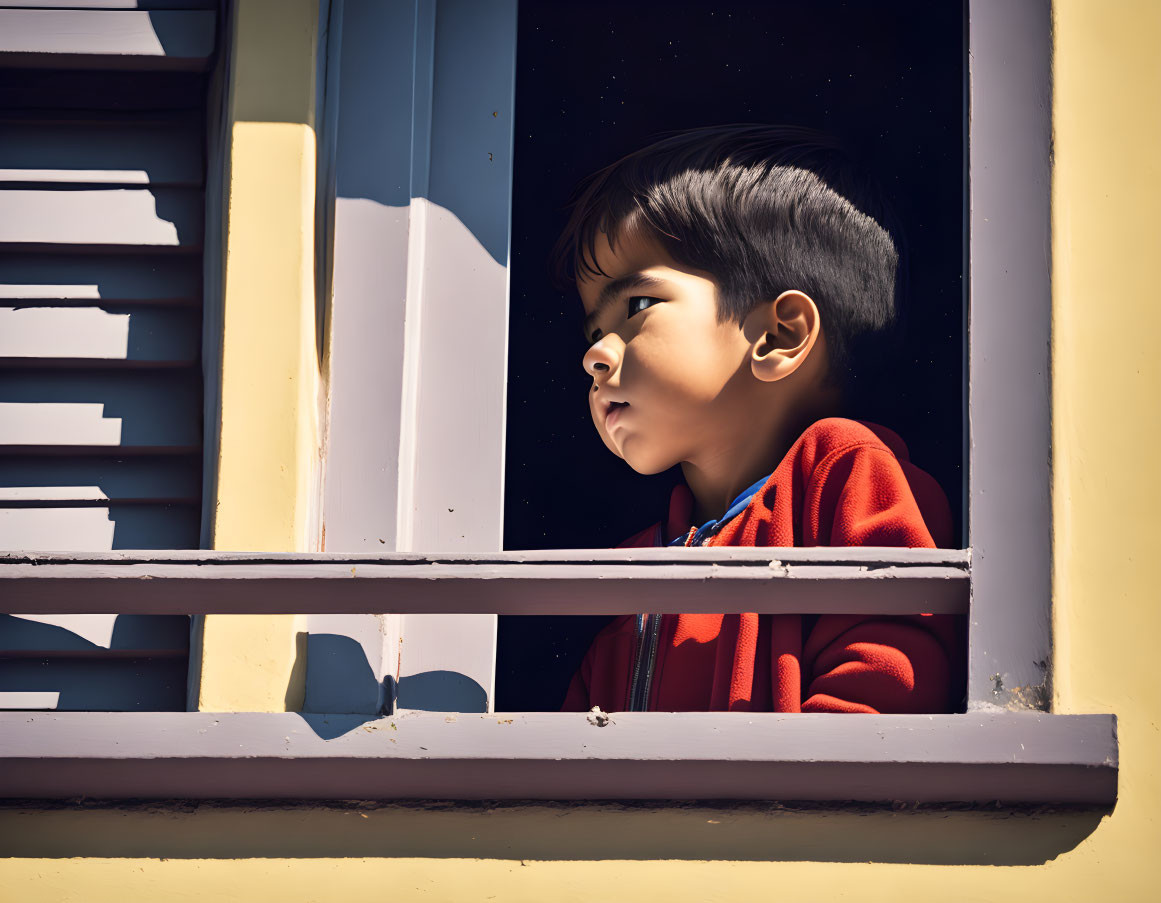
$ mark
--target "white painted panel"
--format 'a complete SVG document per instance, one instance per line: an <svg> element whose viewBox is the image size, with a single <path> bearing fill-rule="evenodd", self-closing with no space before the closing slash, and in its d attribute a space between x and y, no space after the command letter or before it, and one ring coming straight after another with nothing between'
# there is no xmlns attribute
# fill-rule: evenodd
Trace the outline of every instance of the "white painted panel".
<svg viewBox="0 0 1161 903"><path fill-rule="evenodd" d="M417 198L412 208L426 208L419 220L423 250L420 279L423 304L416 395L412 478L401 494L401 523L410 535L401 536L400 550L430 552L499 550L502 546L504 408L507 329L507 272L452 212ZM497 619L490 615L404 615L398 695L400 707L465 711L492 710ZM472 336L471 345L492 353L457 354L458 336Z"/></svg>
<svg viewBox="0 0 1161 903"><path fill-rule="evenodd" d="M415 116L404 385L401 432L398 548L402 551L498 551L502 545L508 296L507 273L510 217L517 4L503 0L486 3L445 0L434 16L434 5L419 5L430 20L420 17L416 32ZM495 616L404 616L399 678L399 707L488 711L493 707L496 627Z"/></svg>
<svg viewBox="0 0 1161 903"><path fill-rule="evenodd" d="M84 56L168 59L175 64L194 61L205 61L213 50L215 15L212 11L169 11L161 12L86 10L36 10L0 9L0 63L11 65L62 65L61 57L73 55ZM11 61L5 60L10 55L17 58Z"/></svg>
<svg viewBox="0 0 1161 903"><path fill-rule="evenodd" d="M408 550L428 552L500 550L502 543L504 407L507 333L507 271L488 252L453 212L418 199L412 204L426 207L422 268L423 326L418 362L415 446L408 517L412 535Z"/></svg>
<svg viewBox="0 0 1161 903"><path fill-rule="evenodd" d="M191 189L130 189L44 190L14 189L0 191L0 243L75 244L106 246L201 247L203 226L202 192Z"/></svg>
<svg viewBox="0 0 1161 903"><path fill-rule="evenodd" d="M330 321L327 452L324 499L325 551L360 552L395 551L396 545L400 390L403 349L403 328L407 259L407 210L367 198L336 198L333 296ZM307 617L309 635L305 711L376 713L387 703L383 679L397 677L401 617L397 615L318 615Z"/></svg>
<svg viewBox="0 0 1161 903"><path fill-rule="evenodd" d="M196 309L158 308L117 309L91 307L0 307L0 357L16 358L85 359L165 363L193 363L198 359L200 335L200 314Z"/></svg>
<svg viewBox="0 0 1161 903"><path fill-rule="evenodd" d="M334 289L330 325L329 382L328 386L329 416L325 499L326 549L330 551L395 551L398 471L400 389L402 365L408 215L406 208L390 207L365 198L337 198L335 214Z"/></svg>
<svg viewBox="0 0 1161 903"><path fill-rule="evenodd" d="M0 300L25 301L45 301L160 302L199 305L201 292L201 262L197 257L171 254L127 255L98 255L78 254L70 256L39 253L35 255L12 255L0 257Z"/></svg>
<svg viewBox="0 0 1161 903"><path fill-rule="evenodd" d="M331 551L498 551L502 535L504 399L506 381L508 212L510 203L515 4L506 0L439 2L393 4L348 0L342 7L342 58L337 125L334 274L331 319L329 418L325 499L326 548ZM357 646L387 676L397 676L401 707L471 711L487 711L492 695L496 619L492 616L436 616L393 619L311 617L311 641L357 655ZM308 668L308 704L314 676Z"/></svg>
<svg viewBox="0 0 1161 903"><path fill-rule="evenodd" d="M0 182L30 182L148 184L156 186L200 186L203 180L202 142L198 123L190 119L161 122L145 120L107 120L87 121L8 120L0 123Z"/></svg>
<svg viewBox="0 0 1161 903"><path fill-rule="evenodd" d="M391 4L354 0L331 6L327 51L326 132L320 141L321 154L331 153L334 184L332 291L328 322L327 379L327 422L323 511L325 548L334 551L382 552L396 549L399 431L407 265L409 180L411 170L414 33L415 4ZM386 688L398 675L400 615L311 615L305 619L309 634L305 711L376 713L388 702Z"/></svg>

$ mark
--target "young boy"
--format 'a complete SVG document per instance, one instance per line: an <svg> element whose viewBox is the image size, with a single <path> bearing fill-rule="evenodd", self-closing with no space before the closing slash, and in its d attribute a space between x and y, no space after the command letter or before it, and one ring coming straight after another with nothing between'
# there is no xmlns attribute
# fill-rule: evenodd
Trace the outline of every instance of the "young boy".
<svg viewBox="0 0 1161 903"><path fill-rule="evenodd" d="M590 178L556 249L558 268L576 283L584 305L591 418L606 446L639 473L654 474L680 463L685 483L673 490L667 518L627 541L624 546L934 546L951 544L948 503L934 480L909 462L902 440L885 428L838 418L846 391L874 356L885 354L899 313L900 254L870 187L826 139L801 129L729 125L682 133L637 151ZM617 618L596 637L568 691L565 710L718 710L802 712L942 712L953 706L954 629L947 617L650 614Z"/></svg>

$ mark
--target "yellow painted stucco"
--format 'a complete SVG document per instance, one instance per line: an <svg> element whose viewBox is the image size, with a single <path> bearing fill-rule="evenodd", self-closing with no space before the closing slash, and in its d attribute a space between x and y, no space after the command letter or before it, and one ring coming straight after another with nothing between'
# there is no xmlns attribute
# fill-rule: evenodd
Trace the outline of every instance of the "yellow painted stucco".
<svg viewBox="0 0 1161 903"><path fill-rule="evenodd" d="M236 6L228 106L230 135L221 386L220 454L213 533L216 550L306 551L315 548L314 509L319 466L319 365L317 355L314 270L314 216L316 172L315 85L318 0L241 0ZM300 653L301 619L295 617L218 615L204 618L198 708L205 711L286 711L301 707L305 661Z"/></svg>
<svg viewBox="0 0 1161 903"><path fill-rule="evenodd" d="M1055 9L1054 341L1055 708L1067 712L1116 712L1120 727L1120 797L1113 814L1104 817L1067 813L797 812L564 808L427 810L406 808L255 809L202 807L0 812L0 846L29 858L0 860L0 899L109 901L206 900L277 901L363 899L475 901L831 901L1151 901L1161 896L1159 785L1161 693L1153 668L1161 621L1153 565L1158 540L1161 365L1154 345L1161 332L1161 307L1155 299L1155 259L1161 240L1161 80L1161 5L1151 0L1056 0Z"/></svg>

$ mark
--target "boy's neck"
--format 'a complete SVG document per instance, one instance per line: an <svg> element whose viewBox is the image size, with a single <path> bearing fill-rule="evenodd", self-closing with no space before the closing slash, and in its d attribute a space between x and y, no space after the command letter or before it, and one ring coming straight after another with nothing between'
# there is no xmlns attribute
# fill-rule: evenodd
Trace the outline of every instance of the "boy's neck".
<svg viewBox="0 0 1161 903"><path fill-rule="evenodd" d="M693 519L694 526L722 517L736 497L751 485L774 471L798 438L812 423L829 416L835 416L836 410L815 408L795 417L789 417L767 429L764 434L735 447L718 450L695 462L683 462L681 466L685 481L694 498Z"/></svg>
<svg viewBox="0 0 1161 903"><path fill-rule="evenodd" d="M694 498L693 517L693 527L722 517L738 494L758 480L772 472L792 443L787 444L781 455L775 455L777 460L767 459L732 468L727 472L717 472L713 469L699 466L686 462L682 464L683 477Z"/></svg>

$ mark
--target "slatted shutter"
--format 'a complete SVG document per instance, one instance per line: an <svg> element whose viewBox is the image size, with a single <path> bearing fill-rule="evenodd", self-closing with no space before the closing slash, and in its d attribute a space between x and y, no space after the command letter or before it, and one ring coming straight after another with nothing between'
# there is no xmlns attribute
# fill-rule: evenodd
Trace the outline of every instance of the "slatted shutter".
<svg viewBox="0 0 1161 903"><path fill-rule="evenodd" d="M217 1L75 1L1 4L0 13L0 549L32 550L182 549L200 546L203 387L201 359L206 100L219 11ZM190 620L183 616L118 616L113 614L0 619L0 708L177 710L185 708Z"/></svg>

